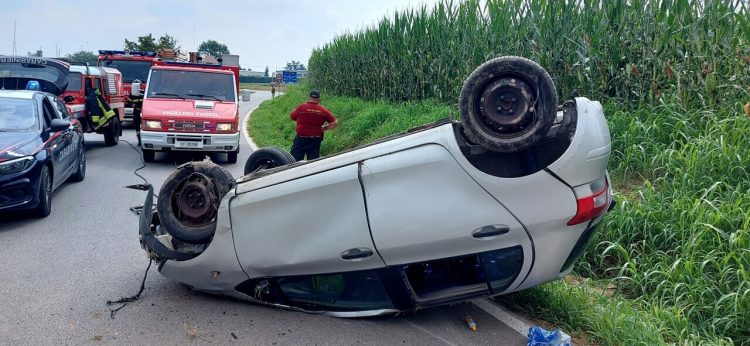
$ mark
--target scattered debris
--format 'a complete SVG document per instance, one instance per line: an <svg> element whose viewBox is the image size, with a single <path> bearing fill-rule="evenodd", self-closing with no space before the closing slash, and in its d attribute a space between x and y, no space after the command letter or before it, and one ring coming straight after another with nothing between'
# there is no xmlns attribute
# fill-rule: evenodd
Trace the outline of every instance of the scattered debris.
<svg viewBox="0 0 750 346"><path fill-rule="evenodd" d="M198 337L197 331L197 327L195 326L190 325L187 323L183 323L183 326L185 330L186 334L190 340L194 340L195 339Z"/></svg>
<svg viewBox="0 0 750 346"><path fill-rule="evenodd" d="M473 331L477 331L477 326L475 322L472 318L471 316L467 315L464 320L468 327Z"/></svg>
<svg viewBox="0 0 750 346"><path fill-rule="evenodd" d="M569 335L559 330L549 331L537 326L529 328L527 346L571 346L571 339Z"/></svg>
<svg viewBox="0 0 750 346"><path fill-rule="evenodd" d="M231 332L230 335L236 340L238 339L237 335L233 332Z"/></svg>
<svg viewBox="0 0 750 346"><path fill-rule="evenodd" d="M95 335L92 339L92 340L97 341L101 341L103 337L102 335Z"/></svg>

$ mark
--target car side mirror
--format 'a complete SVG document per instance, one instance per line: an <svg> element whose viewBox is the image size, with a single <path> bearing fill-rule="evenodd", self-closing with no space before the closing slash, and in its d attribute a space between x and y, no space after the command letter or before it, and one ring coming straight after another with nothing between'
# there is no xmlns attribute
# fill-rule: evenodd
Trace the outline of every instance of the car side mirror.
<svg viewBox="0 0 750 346"><path fill-rule="evenodd" d="M132 82L131 87L131 96L141 96L141 86L142 82L138 80L136 80Z"/></svg>
<svg viewBox="0 0 750 346"><path fill-rule="evenodd" d="M55 132L67 130L71 125L70 121L62 119L52 119L50 128L52 132Z"/></svg>
<svg viewBox="0 0 750 346"><path fill-rule="evenodd" d="M75 99L74 97L70 95L66 95L63 99L64 102L66 103L70 103L74 101Z"/></svg>

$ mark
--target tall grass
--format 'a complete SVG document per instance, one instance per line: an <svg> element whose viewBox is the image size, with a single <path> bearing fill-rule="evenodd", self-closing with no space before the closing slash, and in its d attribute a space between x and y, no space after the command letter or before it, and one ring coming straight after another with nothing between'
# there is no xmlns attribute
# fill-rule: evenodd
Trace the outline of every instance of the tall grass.
<svg viewBox="0 0 750 346"><path fill-rule="evenodd" d="M603 231L594 238L594 243L575 270L590 277L613 278L625 295L654 306L668 307L691 322L693 327L682 331L683 338L694 332L704 335L729 337L739 344L750 344L750 118L741 114L741 104L737 103L718 110L688 110L665 106L643 108L633 112L624 112L611 105L608 109L614 152L610 160L610 170L620 201L619 207L604 220Z"/></svg>
<svg viewBox="0 0 750 346"><path fill-rule="evenodd" d="M323 93L321 103L331 111L339 120L339 127L332 131L326 132L321 148L321 155L332 154L385 137L402 132L410 128L432 122L442 118L446 118L455 113L453 107L432 101L409 102L396 105L383 101L367 101L351 97L335 96ZM295 135L295 122L291 121L289 115L293 109L306 100L309 86L291 86L285 95L264 102L252 115L248 129L250 134L257 143L264 146L278 146L289 150Z"/></svg>
<svg viewBox="0 0 750 346"><path fill-rule="evenodd" d="M744 0L632 0L628 1L572 0L489 0L485 2L444 0L430 10L426 7L397 13L360 32L343 34L313 52L309 62L311 80L314 86L336 94L372 99L407 100L434 98L451 103L456 102L463 81L474 68L489 58L501 55L520 55L539 62L554 78L562 98L583 95L597 99L610 98L637 105L667 103L685 106L695 105L712 106L725 104L750 94L747 83L750 78L750 10Z"/></svg>

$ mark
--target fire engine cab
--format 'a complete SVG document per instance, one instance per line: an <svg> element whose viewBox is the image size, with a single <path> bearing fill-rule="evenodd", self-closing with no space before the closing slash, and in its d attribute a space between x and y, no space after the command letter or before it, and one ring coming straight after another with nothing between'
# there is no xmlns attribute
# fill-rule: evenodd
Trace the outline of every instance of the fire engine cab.
<svg viewBox="0 0 750 346"><path fill-rule="evenodd" d="M105 143L111 146L117 144L122 133L121 125L124 118L124 101L126 97L123 88L122 75L118 69L103 67L71 65L69 69L69 82L67 88L61 96L68 110L72 114L73 118L81 120L84 125L85 132L96 132L104 135ZM102 97L116 115L110 119L106 119L83 121L82 119L88 117L86 106L86 98L90 88L98 89Z"/></svg>
<svg viewBox="0 0 750 346"><path fill-rule="evenodd" d="M143 101L141 135L141 143L144 161L153 162L158 151L200 151L218 153L227 153L227 162L236 163L239 150L239 111L238 94L239 72L238 56L222 56L221 65L198 63L163 61L151 68Z"/></svg>
<svg viewBox="0 0 750 346"><path fill-rule="evenodd" d="M138 119L142 102L142 98L138 96L132 96L131 89L133 81L138 81L142 82L141 87L145 87L145 83L148 77L150 68L163 58L157 52L145 51L100 50L97 62L97 66L114 68L118 69L122 74L125 97L124 112L125 119L129 120Z"/></svg>

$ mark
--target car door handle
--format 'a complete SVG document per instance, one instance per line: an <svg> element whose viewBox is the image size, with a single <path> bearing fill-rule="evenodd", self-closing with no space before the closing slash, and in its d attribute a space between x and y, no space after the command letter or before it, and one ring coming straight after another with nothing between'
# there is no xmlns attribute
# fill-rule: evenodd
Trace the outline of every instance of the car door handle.
<svg viewBox="0 0 750 346"><path fill-rule="evenodd" d="M484 226L472 232L472 236L478 239L491 237L500 235L508 233L510 230L507 225L487 225L489 226Z"/></svg>
<svg viewBox="0 0 750 346"><path fill-rule="evenodd" d="M372 256L374 252L370 249L366 248L354 248L345 251L341 253L341 258L344 260L360 260Z"/></svg>

